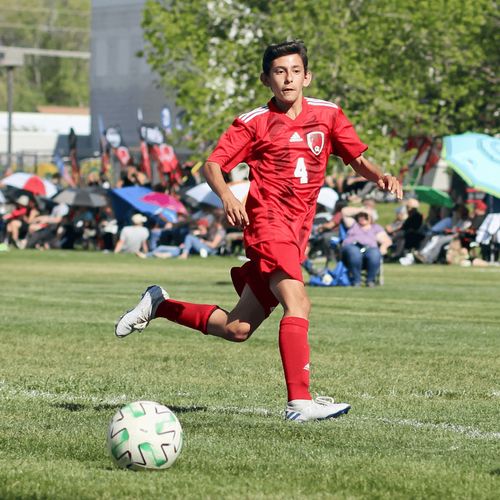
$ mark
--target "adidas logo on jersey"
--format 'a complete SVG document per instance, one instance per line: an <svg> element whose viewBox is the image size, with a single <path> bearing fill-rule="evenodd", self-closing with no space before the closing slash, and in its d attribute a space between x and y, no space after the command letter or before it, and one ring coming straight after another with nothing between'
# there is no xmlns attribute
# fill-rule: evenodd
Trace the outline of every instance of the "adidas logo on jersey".
<svg viewBox="0 0 500 500"><path fill-rule="evenodd" d="M291 135L289 143L290 142L302 142L303 140L298 133L299 132L294 132L292 136Z"/></svg>

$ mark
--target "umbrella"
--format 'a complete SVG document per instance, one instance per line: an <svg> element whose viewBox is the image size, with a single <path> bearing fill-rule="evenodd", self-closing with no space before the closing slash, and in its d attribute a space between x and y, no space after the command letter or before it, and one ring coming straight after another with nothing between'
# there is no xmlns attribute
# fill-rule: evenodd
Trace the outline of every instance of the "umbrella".
<svg viewBox="0 0 500 500"><path fill-rule="evenodd" d="M191 198L198 203L202 203L213 206L213 207L222 208L222 203L220 199L211 189L208 183L204 182L186 191L185 195ZM230 183L229 186L231 190L237 199L243 202L248 194L250 183L249 181L240 181L238 182Z"/></svg>
<svg viewBox="0 0 500 500"><path fill-rule="evenodd" d="M157 192L151 192L144 195L141 199L142 201L156 205L157 207L166 208L174 211L181 214L187 214L187 210L185 206L175 197L165 193Z"/></svg>
<svg viewBox="0 0 500 500"><path fill-rule="evenodd" d="M0 184L31 192L32 194L42 196L49 198L53 196L57 193L57 187L53 183L42 178L36 175L23 172L17 172L6 177L0 181Z"/></svg>
<svg viewBox="0 0 500 500"><path fill-rule="evenodd" d="M322 205L329 210L333 211L338 200L339 196L337 192L333 189L329 187L322 187L319 194L318 198L317 203Z"/></svg>
<svg viewBox="0 0 500 500"><path fill-rule="evenodd" d="M93 192L89 189L82 189L68 188L57 194L53 199L56 203L63 203L69 206L84 207L91 207L93 208L102 207L108 204L105 196L101 194Z"/></svg>
<svg viewBox="0 0 500 500"><path fill-rule="evenodd" d="M139 212L151 217L162 215L167 221L175 223L178 221L176 210L159 205L158 200L160 199L155 192L148 188L140 186L130 186L128 187L111 189L114 212L119 220L124 220L130 217L133 212Z"/></svg>
<svg viewBox="0 0 500 500"><path fill-rule="evenodd" d="M450 208L454 207L454 203L452 199L449 194L442 191L438 189L427 186L416 186L414 189L415 194L419 201L435 206L442 206Z"/></svg>
<svg viewBox="0 0 500 500"><path fill-rule="evenodd" d="M445 136L443 140L443 145L442 156L451 167L472 187L500 198L500 139L483 134L475 133L464 133L466 134Z"/></svg>

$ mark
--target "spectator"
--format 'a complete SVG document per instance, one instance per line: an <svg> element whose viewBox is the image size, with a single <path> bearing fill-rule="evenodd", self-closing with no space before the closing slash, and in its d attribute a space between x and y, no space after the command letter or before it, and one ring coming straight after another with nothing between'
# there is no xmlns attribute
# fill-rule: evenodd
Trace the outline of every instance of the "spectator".
<svg viewBox="0 0 500 500"><path fill-rule="evenodd" d="M473 261L473 265L477 265L476 261L482 261L482 265L488 265L488 262L492 264L498 261L500 245L500 213L489 213L477 231L475 244L480 246L481 250L482 259L476 258Z"/></svg>
<svg viewBox="0 0 500 500"><path fill-rule="evenodd" d="M454 238L450 243L447 248L446 255L446 260L447 264L453 265L457 265L466 266L471 265L471 261L469 259L469 252L462 245L459 238Z"/></svg>
<svg viewBox="0 0 500 500"><path fill-rule="evenodd" d="M139 252L146 253L148 252L148 248L147 241L149 237L149 230L142 225L147 221L147 218L141 214L137 213L132 216L132 225L126 226L122 229L114 251L116 254L121 252L138 254Z"/></svg>
<svg viewBox="0 0 500 500"><path fill-rule="evenodd" d="M474 205L472 213L470 217L470 225L464 230L459 232L459 236L461 243L465 248L469 248L472 241L474 241L478 230L484 221L486 217L488 208L486 204L482 200L478 200Z"/></svg>
<svg viewBox="0 0 500 500"><path fill-rule="evenodd" d="M74 213L72 214L70 227L66 227L68 234L67 243L69 244L69 248L73 249L75 245L81 245L83 249L89 249L91 243L95 249L97 245L96 239L97 235L97 227L96 214L94 213L94 209L87 207L76 207ZM73 241L71 243L71 237Z"/></svg>
<svg viewBox="0 0 500 500"><path fill-rule="evenodd" d="M178 213L176 218L178 219L176 223L169 222L167 221L161 231L160 237L157 243L158 245L179 246L183 242L185 237L190 231L190 218L188 214ZM155 247L151 247L152 251Z"/></svg>
<svg viewBox="0 0 500 500"><path fill-rule="evenodd" d="M200 163L196 164L192 161L188 161L183 164L182 168L183 174L183 179L182 188L187 189L195 186L201 183L202 181L200 173Z"/></svg>
<svg viewBox="0 0 500 500"><path fill-rule="evenodd" d="M86 184L89 187L99 187L101 184L101 180L99 176L99 172L92 171L87 175Z"/></svg>
<svg viewBox="0 0 500 500"><path fill-rule="evenodd" d="M350 172L343 180L342 187L340 191L343 195L344 200L346 198L351 199L351 197L358 197L359 200L360 193L365 193L371 189L372 183L365 178L359 174L355 172Z"/></svg>
<svg viewBox="0 0 500 500"><path fill-rule="evenodd" d="M216 214L211 225L206 219L199 219L197 224L197 229L187 235L184 240L182 247L182 252L179 256L180 259L187 259L190 253L197 253L202 257L206 257L209 255L214 255L225 242L226 231L222 223L223 214Z"/></svg>
<svg viewBox="0 0 500 500"><path fill-rule="evenodd" d="M375 286L375 281L380 269L382 255L385 255L392 241L385 231L380 225L373 223L373 216L367 208L346 207L342 210L343 220L345 225L348 229L347 234L342 246L342 260L348 269L350 279L352 286L360 286L361 282L361 273L362 269L367 269L366 284L369 288Z"/></svg>
<svg viewBox="0 0 500 500"><path fill-rule="evenodd" d="M31 248L48 249L57 246L55 242L57 238L58 230L64 219L69 214L69 206L61 202L60 204L56 204L48 215L38 215L29 226L28 231L28 235L26 247Z"/></svg>
<svg viewBox="0 0 500 500"><path fill-rule="evenodd" d="M395 210L395 217L392 222L386 225L385 228L386 231L391 237L394 241L394 235L401 230L404 222L408 218L408 213L406 205L400 205Z"/></svg>
<svg viewBox="0 0 500 500"><path fill-rule="evenodd" d="M122 187L139 186L149 184L146 175L142 172L134 165L128 165L121 175L120 179L117 184L117 187L121 188Z"/></svg>
<svg viewBox="0 0 500 500"><path fill-rule="evenodd" d="M54 173L53 173L51 177L51 181L55 186L57 190L57 192L59 192L63 189L62 184L62 177L60 173L58 172Z"/></svg>
<svg viewBox="0 0 500 500"><path fill-rule="evenodd" d="M391 254L391 260L397 260L401 259L403 255L410 253L413 250L418 249L424 237L423 228L423 216L419 210L420 206L419 201L414 198L409 198L406 203L406 210L407 214L406 218L402 221L401 228L393 233L389 233L393 240L393 251Z"/></svg>
<svg viewBox="0 0 500 500"><path fill-rule="evenodd" d="M339 229L342 222L342 209L346 207L347 203L344 201L339 200L337 202L331 219L320 224L316 227L310 242L310 248L309 255L316 250L320 250L322 255L326 256L325 269L329 267L330 262L335 259L335 249L331 239L339 236ZM306 268L310 273L312 266L309 270L306 264Z"/></svg>
<svg viewBox="0 0 500 500"><path fill-rule="evenodd" d="M440 257L445 246L452 241L455 236L470 227L471 223L467 208L463 205L456 205L453 210L451 216L443 219L432 227L430 233L423 241L419 250L412 253L399 261L403 265L412 265L416 259L422 263L429 264L436 262Z"/></svg>
<svg viewBox="0 0 500 500"><path fill-rule="evenodd" d="M15 202L16 207L9 213L4 215L3 218L6 224L6 231L7 243L12 242L17 248L24 249L26 245L26 238L29 226L40 213L36 206L34 200L25 195L20 195Z"/></svg>
<svg viewBox="0 0 500 500"><path fill-rule="evenodd" d="M428 229L425 231L425 235L426 239L423 243L424 244L434 235L443 233L448 230L452 228L453 224L452 220L453 210L451 211L446 207L441 207L438 214L437 218L432 220L429 216L427 224Z"/></svg>
<svg viewBox="0 0 500 500"><path fill-rule="evenodd" d="M441 207L434 205L430 205L425 220L423 229L427 229L424 232L426 233L436 224L443 219L449 216L450 210L446 207Z"/></svg>
<svg viewBox="0 0 500 500"><path fill-rule="evenodd" d="M118 233L118 223L114 215L112 207L108 205L101 208L98 226L98 233L102 250L105 252L111 252L115 247L116 241L116 237Z"/></svg>
<svg viewBox="0 0 500 500"><path fill-rule="evenodd" d="M474 205L473 211L470 217L470 225L467 225L463 230L459 230L452 240L446 248L446 262L449 264L458 264L464 266L472 265L472 261L474 261L476 256L470 245L475 242L478 230L486 218L487 206L483 201L479 200ZM485 257L485 253L482 251L482 257ZM472 246L476 247L479 245L475 244Z"/></svg>
<svg viewBox="0 0 500 500"><path fill-rule="evenodd" d="M378 213L376 207L376 201L372 198L364 198L362 201L362 207L368 210L368 213L370 213L372 217L372 221L375 222L379 219Z"/></svg>

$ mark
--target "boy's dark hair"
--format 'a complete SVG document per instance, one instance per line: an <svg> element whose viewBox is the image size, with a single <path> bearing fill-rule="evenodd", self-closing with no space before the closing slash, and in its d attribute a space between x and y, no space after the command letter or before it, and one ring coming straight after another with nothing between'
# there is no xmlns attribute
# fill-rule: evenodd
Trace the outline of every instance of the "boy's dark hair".
<svg viewBox="0 0 500 500"><path fill-rule="evenodd" d="M262 63L262 69L265 74L269 74L271 67L273 61L280 57L292 54L299 54L303 62L305 73L308 69L308 62L307 49L304 43L300 40L294 40L290 41L287 41L276 44L272 44L267 47L264 53Z"/></svg>

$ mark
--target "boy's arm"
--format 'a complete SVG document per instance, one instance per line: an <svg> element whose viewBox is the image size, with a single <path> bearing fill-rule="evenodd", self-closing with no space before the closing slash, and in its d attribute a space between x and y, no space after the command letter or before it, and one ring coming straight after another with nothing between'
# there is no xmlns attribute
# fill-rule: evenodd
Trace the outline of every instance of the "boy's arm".
<svg viewBox="0 0 500 500"><path fill-rule="evenodd" d="M234 195L225 181L219 164L214 162L206 162L203 171L205 177L212 190L218 195L222 202L226 217L231 226L240 226L245 227L250 223L244 206Z"/></svg>
<svg viewBox="0 0 500 500"><path fill-rule="evenodd" d="M354 170L368 180L376 183L379 189L390 192L396 195L397 198L401 200L403 197L403 190L397 178L390 174L383 174L379 167L373 164L361 155L352 161L350 164Z"/></svg>

